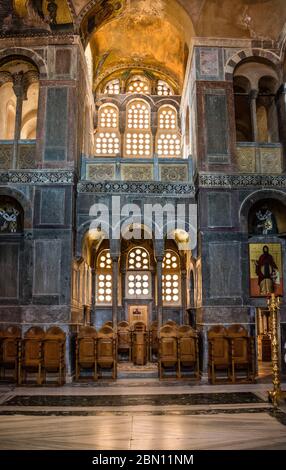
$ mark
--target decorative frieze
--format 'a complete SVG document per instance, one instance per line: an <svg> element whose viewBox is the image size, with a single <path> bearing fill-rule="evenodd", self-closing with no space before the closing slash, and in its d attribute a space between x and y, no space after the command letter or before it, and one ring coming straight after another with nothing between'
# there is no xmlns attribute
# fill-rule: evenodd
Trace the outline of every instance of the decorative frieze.
<svg viewBox="0 0 286 470"><path fill-rule="evenodd" d="M18 170L12 170L10 171L0 171L0 184L3 183L40 184L73 184L75 179L75 175L73 171L59 170L28 170L24 171Z"/></svg>
<svg viewBox="0 0 286 470"><path fill-rule="evenodd" d="M282 188L286 189L286 175L276 175L278 176L270 175L253 174L245 175L228 175L206 174L199 174L199 187L212 188L224 187L231 188L257 187Z"/></svg>
<svg viewBox="0 0 286 470"><path fill-rule="evenodd" d="M129 164L127 165L122 165L121 168L121 176L123 180L128 181L137 181L152 180L153 178L153 165L140 165L136 164L136 165Z"/></svg>
<svg viewBox="0 0 286 470"><path fill-rule="evenodd" d="M124 182L120 181L107 183L108 182L97 182L83 181L78 184L78 193L107 193L148 194L171 195L181 195L193 197L195 191L194 186L189 184L177 183L143 182Z"/></svg>

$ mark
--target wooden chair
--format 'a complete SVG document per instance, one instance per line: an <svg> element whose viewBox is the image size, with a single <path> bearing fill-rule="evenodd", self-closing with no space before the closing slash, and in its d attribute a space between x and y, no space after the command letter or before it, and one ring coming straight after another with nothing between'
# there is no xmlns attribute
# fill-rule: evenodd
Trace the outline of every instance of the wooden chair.
<svg viewBox="0 0 286 470"><path fill-rule="evenodd" d="M169 320L162 326L170 326L174 328L178 328L179 325L174 321L173 320Z"/></svg>
<svg viewBox="0 0 286 470"><path fill-rule="evenodd" d="M43 347L43 363L44 381L46 384L47 373L50 372L54 373L58 373L58 381L59 385L65 384L65 351L66 335L58 326L53 326L48 329L45 335Z"/></svg>
<svg viewBox="0 0 286 470"><path fill-rule="evenodd" d="M208 366L209 370L209 378L212 384L216 384L216 374L217 370L226 370L228 380L230 380L230 362L229 347L229 343L226 330L222 325L215 325L209 330L208 335L209 358L209 362Z"/></svg>
<svg viewBox="0 0 286 470"><path fill-rule="evenodd" d="M182 366L190 368L194 371L195 376L198 380L200 378L199 363L199 357L198 336L197 332L191 327L187 325L179 326L177 332L178 338L178 359L179 377L182 378Z"/></svg>
<svg viewBox="0 0 286 470"><path fill-rule="evenodd" d="M104 323L103 328L104 326L108 326L112 328L113 328L113 322L112 321L108 321Z"/></svg>
<svg viewBox="0 0 286 470"><path fill-rule="evenodd" d="M112 369L112 378L115 380L117 377L117 357L116 336L112 328L108 326L103 326L99 331L97 337L97 363L99 368L104 369Z"/></svg>
<svg viewBox="0 0 286 470"><path fill-rule="evenodd" d="M148 349L147 340L147 332L145 323L142 321L138 321L133 323L132 328L132 360L135 365L145 365L147 362L147 358L148 354L147 353Z"/></svg>
<svg viewBox="0 0 286 470"><path fill-rule="evenodd" d="M177 329L169 325L165 325L160 329L159 336L159 376L160 380L164 378L163 373L164 368L171 367L175 368L176 373L176 377L179 377L178 362L178 350L177 333Z"/></svg>
<svg viewBox="0 0 286 470"><path fill-rule="evenodd" d="M128 322L126 321L122 321L118 323L117 332L117 337L118 341L117 344L117 348L118 354L123 353L127 353L128 355L128 360L131 361L132 351L132 343L130 327Z"/></svg>
<svg viewBox="0 0 286 470"><path fill-rule="evenodd" d="M5 379L5 370L7 369L13 371L13 378L15 382L18 382L19 364L20 343L21 339L21 331L19 327L15 326L9 326L0 332L0 377Z"/></svg>
<svg viewBox="0 0 286 470"><path fill-rule="evenodd" d="M37 372L37 384L41 386L42 380L43 356L43 343L45 336L43 329L39 327L31 327L25 334L22 344L21 365L20 367L19 382L21 384L24 378L25 383L27 379L27 372Z"/></svg>
<svg viewBox="0 0 286 470"><path fill-rule="evenodd" d="M227 335L229 339L230 354L231 366L231 373L232 381L234 384L237 380L236 373L237 370L246 370L246 380L249 381L254 382L254 342L253 338L249 337L247 330L243 326L238 324L234 324L227 328Z"/></svg>
<svg viewBox="0 0 286 470"><path fill-rule="evenodd" d="M76 380L79 380L80 374L81 369L93 369L93 379L97 381L97 333L95 328L91 326L87 326L82 328L81 328L76 338Z"/></svg>
<svg viewBox="0 0 286 470"><path fill-rule="evenodd" d="M158 330L158 323L157 321L153 321L150 326L149 331L149 355L150 361L153 361L153 355L158 356L159 345Z"/></svg>

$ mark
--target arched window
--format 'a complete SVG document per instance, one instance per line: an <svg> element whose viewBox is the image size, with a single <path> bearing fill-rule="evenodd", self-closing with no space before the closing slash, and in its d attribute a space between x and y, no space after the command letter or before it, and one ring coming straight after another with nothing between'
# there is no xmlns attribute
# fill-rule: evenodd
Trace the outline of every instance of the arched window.
<svg viewBox="0 0 286 470"><path fill-rule="evenodd" d="M126 291L127 297L132 299L145 298L150 298L151 294L151 281L150 264L150 260L149 253L144 248L138 247L131 250L128 255L127 260L127 274Z"/></svg>
<svg viewBox="0 0 286 470"><path fill-rule="evenodd" d="M159 157L179 157L181 154L181 136L178 127L177 117L177 113L176 109L171 106L162 106L158 112L158 128L156 140L156 150Z"/></svg>
<svg viewBox="0 0 286 470"><path fill-rule="evenodd" d="M128 157L140 157L138 158L150 157L152 152L152 136L150 126L150 106L143 100L132 100L127 107L127 124L125 136L125 156Z"/></svg>
<svg viewBox="0 0 286 470"><path fill-rule="evenodd" d="M12 81L3 84L0 88L0 140L14 140L15 130L16 105L16 98L15 94L13 90L13 85Z"/></svg>
<svg viewBox="0 0 286 470"><path fill-rule="evenodd" d="M104 104L99 108L98 115L98 125L95 138L95 149L96 155L114 156L120 153L120 135L118 126L119 126L119 116L118 110L116 106L112 104Z"/></svg>
<svg viewBox="0 0 286 470"><path fill-rule="evenodd" d="M157 94L160 96L170 96L174 94L172 89L165 81L159 80L157 84Z"/></svg>
<svg viewBox="0 0 286 470"><path fill-rule="evenodd" d="M99 253L97 260L96 273L96 304L105 304L110 305L112 302L112 262L110 254L110 250L104 250Z"/></svg>
<svg viewBox="0 0 286 470"><path fill-rule="evenodd" d="M150 94L150 83L148 79L144 77L140 76L134 76L128 81L126 92L128 93L149 94Z"/></svg>
<svg viewBox="0 0 286 470"><path fill-rule="evenodd" d="M30 85L27 92L27 100L23 100L22 118L21 135L21 139L24 140L26 139L31 140L36 139L37 117L38 106L39 92L39 82L35 82Z"/></svg>
<svg viewBox="0 0 286 470"><path fill-rule="evenodd" d="M119 79L115 79L110 81L105 85L103 93L105 94L116 95L120 94L120 81Z"/></svg>
<svg viewBox="0 0 286 470"><path fill-rule="evenodd" d="M181 293L180 284L180 262L178 254L171 250L166 250L164 258L162 268L162 296L164 304L180 304Z"/></svg>

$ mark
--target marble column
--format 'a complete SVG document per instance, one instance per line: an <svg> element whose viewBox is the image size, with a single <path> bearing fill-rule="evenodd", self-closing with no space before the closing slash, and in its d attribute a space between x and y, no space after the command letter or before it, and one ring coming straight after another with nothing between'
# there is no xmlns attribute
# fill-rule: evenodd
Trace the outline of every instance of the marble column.
<svg viewBox="0 0 286 470"><path fill-rule="evenodd" d="M257 103L256 105L258 95L258 91L254 89L252 90L251 90L249 95L250 101L250 111L251 115L252 131L252 138L253 142L257 142L258 140L258 136L257 117Z"/></svg>
<svg viewBox="0 0 286 470"><path fill-rule="evenodd" d="M18 156L18 143L20 139L21 135L22 111L23 105L23 101L27 99L26 90L24 79L24 75L22 71L13 75L13 89L16 96L16 112L15 123L14 142L13 155L12 168L15 169L17 168Z"/></svg>
<svg viewBox="0 0 286 470"><path fill-rule="evenodd" d="M185 270L182 270L181 273L181 298L183 318L183 322L184 324L188 324L189 322L188 318L187 305L187 274Z"/></svg>
<svg viewBox="0 0 286 470"><path fill-rule="evenodd" d="M157 283L157 313L158 329L160 329L163 323L163 312L162 291L162 269L163 257L157 257L157 275L156 279Z"/></svg>
<svg viewBox="0 0 286 470"><path fill-rule="evenodd" d="M95 327L96 325L96 270L97 269L93 268L91 270L91 311L92 323Z"/></svg>
<svg viewBox="0 0 286 470"><path fill-rule="evenodd" d="M117 330L118 314L118 278L119 258L113 256L112 259L112 316L113 326L114 330Z"/></svg>

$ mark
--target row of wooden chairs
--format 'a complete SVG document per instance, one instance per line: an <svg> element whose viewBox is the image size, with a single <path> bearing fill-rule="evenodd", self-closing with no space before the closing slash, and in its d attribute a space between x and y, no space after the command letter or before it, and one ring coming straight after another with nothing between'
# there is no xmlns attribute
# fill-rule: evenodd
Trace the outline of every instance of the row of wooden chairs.
<svg viewBox="0 0 286 470"><path fill-rule="evenodd" d="M225 371L227 375L227 380L236 383L239 379L238 372L244 373L243 380L253 382L255 378L255 368L254 361L255 357L254 350L254 338L250 336L247 331L242 325L235 324L226 328L221 325L214 325L208 332L208 340L209 360L208 367L209 379L212 384L216 383L218 374Z"/></svg>
<svg viewBox="0 0 286 470"><path fill-rule="evenodd" d="M36 373L36 383L40 385L47 382L47 373L58 374L58 382L61 386L65 381L65 347L66 335L59 327L55 326L49 328L46 332L41 327L32 327L25 333L23 339L20 328L16 326L9 326L5 329L0 331L0 377L5 379L5 371L10 369L13 373L13 379L17 384L27 383L27 373Z"/></svg>
<svg viewBox="0 0 286 470"><path fill-rule="evenodd" d="M76 337L76 380L79 380L82 371L93 370L93 379L97 380L100 374L102 376L103 370L110 370L114 381L117 377L117 358L116 335L111 326L105 325L97 332L95 328L91 326L82 327L81 329Z"/></svg>
<svg viewBox="0 0 286 470"><path fill-rule="evenodd" d="M188 372L192 371L196 379L198 380L200 376L199 369L199 358L198 335L196 331L191 327L187 325L178 326L169 324L164 325L159 332L159 352L158 356L159 376L160 379L164 378L164 373L168 369L172 368L175 372L177 378L181 379L183 368L187 369Z"/></svg>

